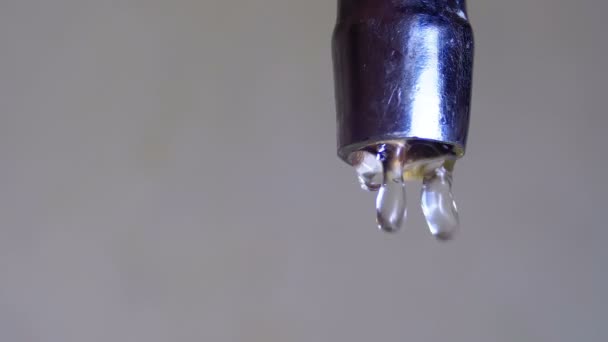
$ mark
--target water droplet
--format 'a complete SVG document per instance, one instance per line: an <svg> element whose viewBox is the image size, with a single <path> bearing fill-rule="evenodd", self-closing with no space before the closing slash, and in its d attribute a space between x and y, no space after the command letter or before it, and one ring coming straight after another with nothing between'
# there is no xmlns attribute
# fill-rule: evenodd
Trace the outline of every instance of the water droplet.
<svg viewBox="0 0 608 342"><path fill-rule="evenodd" d="M351 163L356 170L361 188L368 191L378 191L382 185L383 169L381 161L372 153L365 151L356 151L351 156Z"/></svg>
<svg viewBox="0 0 608 342"><path fill-rule="evenodd" d="M442 241L451 240L458 229L459 225L459 218L457 209L452 192L452 173L442 166L426 174L423 181L421 197L421 203L423 212L431 232L437 239Z"/></svg>
<svg viewBox="0 0 608 342"><path fill-rule="evenodd" d="M376 201L377 222L380 229L386 232L396 232L401 228L406 217L407 210L406 203L406 194L405 185L403 179L403 160L402 156L403 150L402 146L389 149L384 162L384 169L382 185L378 194Z"/></svg>

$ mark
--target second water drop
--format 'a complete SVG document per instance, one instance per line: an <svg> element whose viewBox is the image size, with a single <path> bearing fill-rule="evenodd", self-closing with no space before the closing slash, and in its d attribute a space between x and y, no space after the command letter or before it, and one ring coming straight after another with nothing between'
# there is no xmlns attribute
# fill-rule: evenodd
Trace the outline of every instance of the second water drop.
<svg viewBox="0 0 608 342"><path fill-rule="evenodd" d="M376 200L376 204L377 222L380 229L386 232L395 232L402 228L407 213L405 185L403 179L403 168L402 147L397 146L393 149L389 150L385 158L382 184Z"/></svg>

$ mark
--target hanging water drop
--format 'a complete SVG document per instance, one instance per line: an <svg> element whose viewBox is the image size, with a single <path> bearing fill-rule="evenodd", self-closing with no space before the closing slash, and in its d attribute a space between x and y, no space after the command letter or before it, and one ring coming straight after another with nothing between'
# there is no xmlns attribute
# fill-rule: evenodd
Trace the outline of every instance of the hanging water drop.
<svg viewBox="0 0 608 342"><path fill-rule="evenodd" d="M442 166L427 173L424 178L421 196L421 203L423 212L431 232L437 239L442 241L451 240L458 229L459 225L459 220L457 208L452 193L452 172Z"/></svg>
<svg viewBox="0 0 608 342"><path fill-rule="evenodd" d="M382 185L378 194L376 201L377 222L380 229L386 232L396 232L401 228L405 219L407 210L406 203L406 192L403 177L403 146L392 146L385 151L383 170L383 178Z"/></svg>
<svg viewBox="0 0 608 342"><path fill-rule="evenodd" d="M376 155L366 151L356 151L350 157L352 166L355 168L361 188L368 191L378 191L382 185L383 167L381 162Z"/></svg>

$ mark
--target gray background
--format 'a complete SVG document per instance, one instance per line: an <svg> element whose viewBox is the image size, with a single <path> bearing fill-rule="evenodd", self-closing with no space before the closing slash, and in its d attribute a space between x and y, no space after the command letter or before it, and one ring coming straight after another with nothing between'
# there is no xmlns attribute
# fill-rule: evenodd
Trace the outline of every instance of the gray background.
<svg viewBox="0 0 608 342"><path fill-rule="evenodd" d="M330 40L335 14L335 1L323 0L122 0L1 0L0 15L0 341L607 341L608 297L606 179L606 68L608 2L597 0L469 0L469 8L477 39L474 97L468 154L457 166L455 184L463 231L453 244L437 244L427 233L417 201L419 187L411 185L409 227L398 235L384 235L374 229L373 196L359 190L352 171L335 157L335 125Z"/></svg>

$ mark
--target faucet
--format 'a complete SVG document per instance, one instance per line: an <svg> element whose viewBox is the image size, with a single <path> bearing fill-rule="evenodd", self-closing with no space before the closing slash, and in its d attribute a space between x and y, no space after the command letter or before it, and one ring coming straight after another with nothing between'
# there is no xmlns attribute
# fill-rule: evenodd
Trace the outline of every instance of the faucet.
<svg viewBox="0 0 608 342"><path fill-rule="evenodd" d="M337 120L338 157L356 169L362 189L378 192L376 202L376 215L379 228L387 232L395 232L404 225L407 211L405 180L422 181L421 206L431 232L440 242L452 239L459 227L458 211L452 193L453 172L456 160L464 156L467 141L471 96L473 57L473 32L468 20L465 0L338 0L338 14L332 42Z"/></svg>

